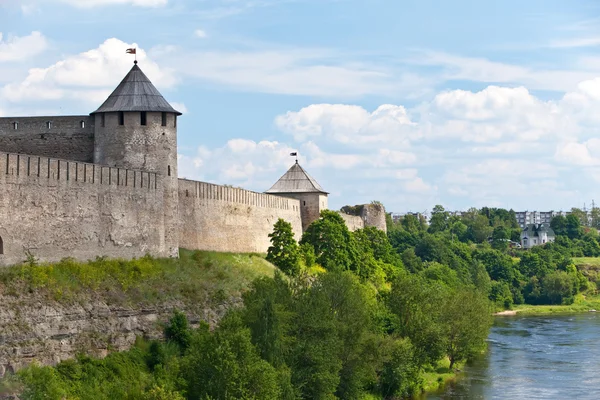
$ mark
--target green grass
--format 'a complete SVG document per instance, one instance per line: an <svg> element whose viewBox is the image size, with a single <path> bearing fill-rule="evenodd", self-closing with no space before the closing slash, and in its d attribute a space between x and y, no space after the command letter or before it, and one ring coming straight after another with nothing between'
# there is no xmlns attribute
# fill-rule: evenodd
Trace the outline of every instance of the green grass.
<svg viewBox="0 0 600 400"><path fill-rule="evenodd" d="M449 370L450 360L446 357L438 362L437 367L426 370L423 374L423 389L425 393L431 393L438 392L444 388L446 384L456 380L458 378L460 371L463 367L465 363L456 363L453 371Z"/></svg>
<svg viewBox="0 0 600 400"><path fill-rule="evenodd" d="M80 262L70 259L65 259L58 263L37 265L32 261L21 265L0 269L0 293L17 296L23 293L39 293L59 302L72 302L85 301L92 297L98 297L110 304L117 304L142 306L174 301L203 306L217 305L241 294L255 278L262 276L273 276L275 267L258 254L239 254L181 250L179 259L163 259L148 257L131 260L124 260L100 258L87 262Z"/></svg>
<svg viewBox="0 0 600 400"><path fill-rule="evenodd" d="M576 257L572 258L572 260L577 267L600 267L600 257Z"/></svg>
<svg viewBox="0 0 600 400"><path fill-rule="evenodd" d="M592 310L600 310L600 296L585 296L582 294L578 294L575 298L574 304L568 305L516 305L514 308L518 315L536 315L559 314L589 312Z"/></svg>

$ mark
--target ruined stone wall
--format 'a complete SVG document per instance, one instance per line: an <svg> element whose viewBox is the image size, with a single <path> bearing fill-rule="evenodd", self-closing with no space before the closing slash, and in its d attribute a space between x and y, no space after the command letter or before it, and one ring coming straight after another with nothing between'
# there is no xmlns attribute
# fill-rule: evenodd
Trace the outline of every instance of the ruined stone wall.
<svg viewBox="0 0 600 400"><path fill-rule="evenodd" d="M339 212L349 229L349 230L353 231L367 227L375 227L387 233L386 214L384 206L380 204L362 204L364 205L346 206Z"/></svg>
<svg viewBox="0 0 600 400"><path fill-rule="evenodd" d="M357 230L362 229L366 226L365 225L364 222L362 218L363 217L346 214L342 212L339 212L340 216L341 215L345 222L349 230L353 232Z"/></svg>
<svg viewBox="0 0 600 400"><path fill-rule="evenodd" d="M300 240L302 233L302 224L300 216L300 204L298 200L254 192L246 190L207 183L180 179L179 188L180 248L229 252L255 252L266 253L270 244L268 234L272 232L274 223L281 218L291 223L294 231L296 240Z"/></svg>
<svg viewBox="0 0 600 400"><path fill-rule="evenodd" d="M365 226L370 227L375 227L387 233L386 212L384 206L380 204L366 204L363 208L361 215Z"/></svg>
<svg viewBox="0 0 600 400"><path fill-rule="evenodd" d="M12 117L0 118L0 151L10 153L18 153L34 155L85 162L93 162L94 132L94 120L89 115L83 116Z"/></svg>
<svg viewBox="0 0 600 400"><path fill-rule="evenodd" d="M72 257L82 260L103 256L130 258L142 256L148 253L157 256L168 256L164 245L163 202L162 182L157 174L35 156L0 153L0 236L3 244L0 265L9 265L23 261L27 250L43 261L57 261L65 257Z"/></svg>

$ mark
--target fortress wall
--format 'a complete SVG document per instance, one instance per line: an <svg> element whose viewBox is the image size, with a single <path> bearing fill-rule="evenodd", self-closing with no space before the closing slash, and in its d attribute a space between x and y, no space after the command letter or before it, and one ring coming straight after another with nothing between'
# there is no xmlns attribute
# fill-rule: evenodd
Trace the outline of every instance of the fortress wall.
<svg viewBox="0 0 600 400"><path fill-rule="evenodd" d="M296 239L300 240L302 233L302 223L300 215L300 202L294 199L253 192L247 190L201 182L179 179L180 246L184 248L228 252L257 252L266 253L270 244L268 234L272 232L274 223L281 218L291 223Z"/></svg>
<svg viewBox="0 0 600 400"><path fill-rule="evenodd" d="M94 149L94 119L86 114L85 116L22 117L10 117L0 118L0 151L11 153L20 153L86 162L92 162ZM52 127L46 126L49 121Z"/></svg>
<svg viewBox="0 0 600 400"><path fill-rule="evenodd" d="M386 212L384 206L380 204L366 204L363 208L361 215L364 222L365 226L370 226L375 227L380 230L387 232L386 216Z"/></svg>
<svg viewBox="0 0 600 400"><path fill-rule="evenodd" d="M68 256L83 260L104 256L130 258L142 256L147 253L157 256L165 256L164 233L163 191L160 177L153 173L97 166L98 165L19 154L0 153L0 237L3 243L0 265L9 265L23 261L27 250L43 261L56 261Z"/></svg>
<svg viewBox="0 0 600 400"><path fill-rule="evenodd" d="M363 217L351 215L341 212L338 213L341 215L345 222L349 230L353 232L357 230L365 228L365 224L362 218Z"/></svg>

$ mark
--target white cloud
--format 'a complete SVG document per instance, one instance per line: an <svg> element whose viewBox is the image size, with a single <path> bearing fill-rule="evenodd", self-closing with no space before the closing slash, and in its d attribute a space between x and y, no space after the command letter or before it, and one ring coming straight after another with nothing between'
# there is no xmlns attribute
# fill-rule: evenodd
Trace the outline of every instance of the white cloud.
<svg viewBox="0 0 600 400"><path fill-rule="evenodd" d="M345 60L346 57L332 50L302 48L269 49L230 51L212 51L193 53L180 51L170 46L168 57L165 52L163 63L177 70L188 79L197 79L230 87L238 91L249 91L280 94L345 97L350 98L371 94L395 94L399 92L412 93L420 93L429 86L424 79L410 73L395 73L385 68Z"/></svg>
<svg viewBox="0 0 600 400"><path fill-rule="evenodd" d="M524 85L531 90L546 90L564 92L573 90L579 82L593 78L598 74L582 65L579 69L569 69L545 68L537 66L529 67L493 61L479 57L466 57L442 52L424 51L406 61L415 65L440 67L442 70L438 77L438 81L459 80L481 82L496 84Z"/></svg>
<svg viewBox="0 0 600 400"><path fill-rule="evenodd" d="M202 29L198 29L194 31L194 36L198 38L202 38L202 39L207 37L207 33L203 30Z"/></svg>
<svg viewBox="0 0 600 400"><path fill-rule="evenodd" d="M1 31L0 34L0 62L18 61L30 58L42 52L47 49L48 45L47 39L38 31L34 31L30 35L21 37L15 36L10 36L4 37Z"/></svg>
<svg viewBox="0 0 600 400"><path fill-rule="evenodd" d="M0 93L6 101L15 102L67 99L72 99L97 104L105 99L132 66L132 57L125 54L125 49L138 45L125 43L118 39L114 38L107 40L97 48L69 57L46 68L34 68L29 70L29 74L22 82L9 84L0 89ZM175 84L176 80L169 70L160 67L153 61L149 59L143 49L137 48L139 64L149 78L158 87L169 87Z"/></svg>

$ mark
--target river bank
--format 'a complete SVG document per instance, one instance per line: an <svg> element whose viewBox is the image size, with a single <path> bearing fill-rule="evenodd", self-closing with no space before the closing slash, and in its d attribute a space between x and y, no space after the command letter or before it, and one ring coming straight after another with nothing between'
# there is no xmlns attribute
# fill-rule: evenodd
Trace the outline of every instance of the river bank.
<svg viewBox="0 0 600 400"><path fill-rule="evenodd" d="M506 316L525 315L530 316L556 314L569 314L595 312L600 311L600 296L585 296L580 294L577 295L573 304L567 305L526 305L528 304L516 305L512 310L506 310L494 313L495 316Z"/></svg>

